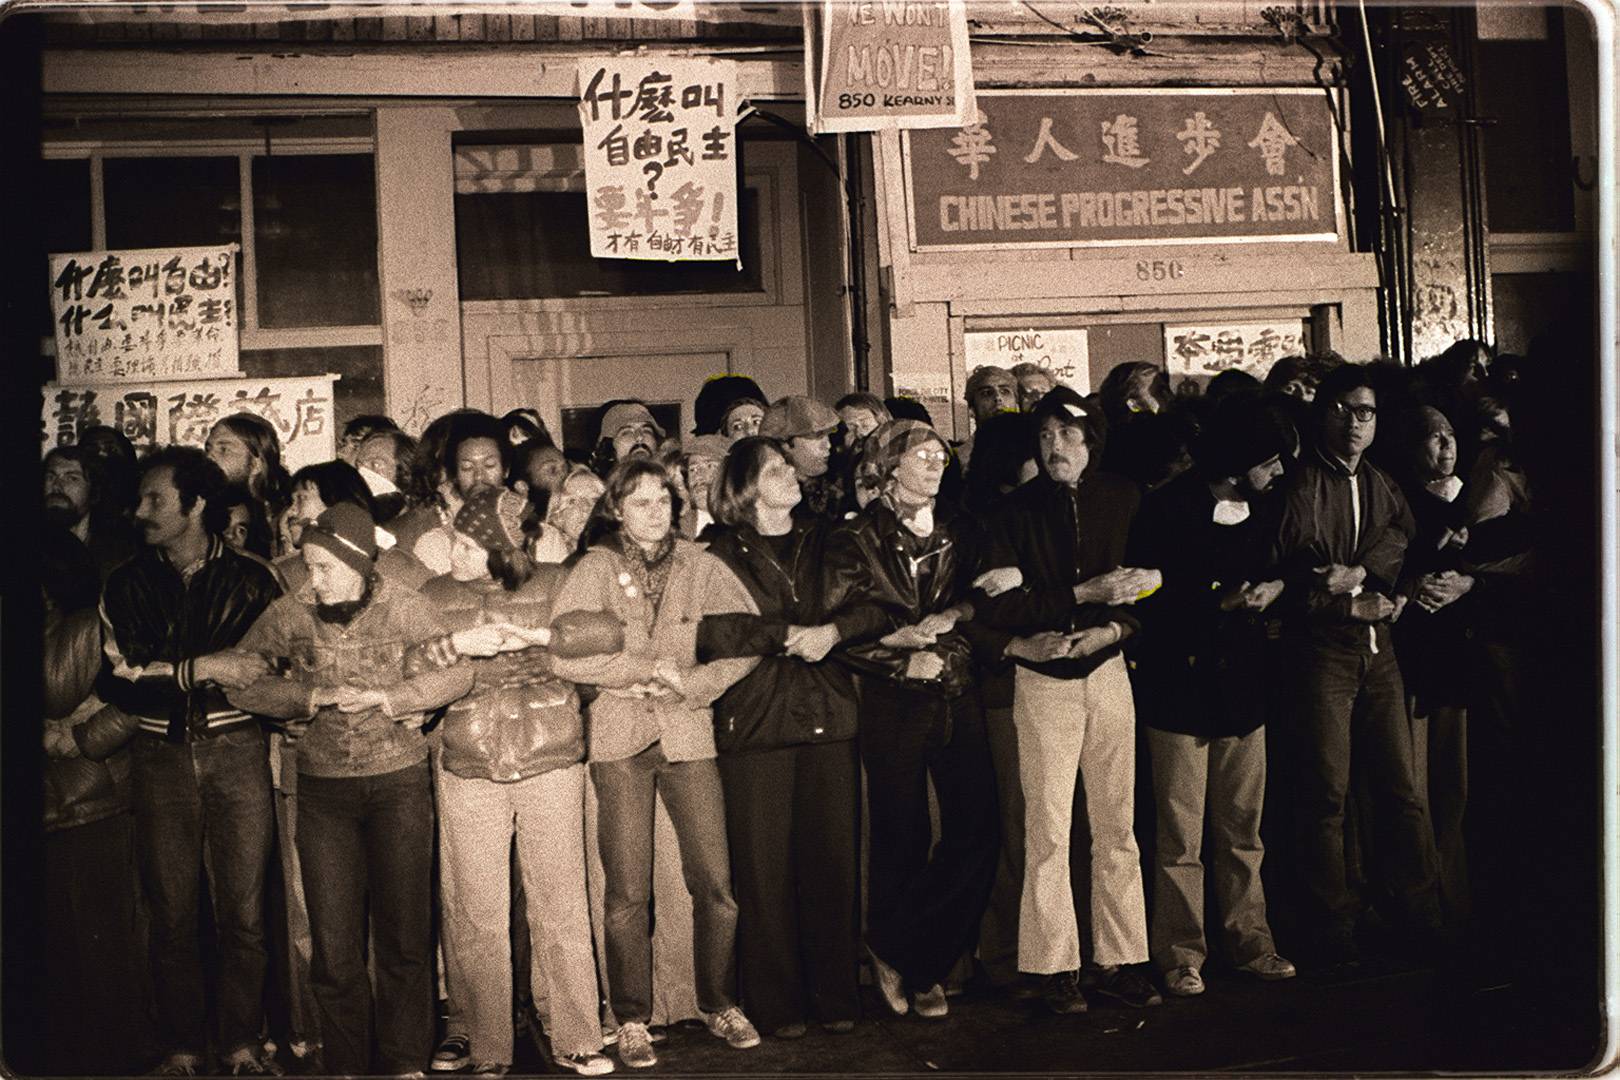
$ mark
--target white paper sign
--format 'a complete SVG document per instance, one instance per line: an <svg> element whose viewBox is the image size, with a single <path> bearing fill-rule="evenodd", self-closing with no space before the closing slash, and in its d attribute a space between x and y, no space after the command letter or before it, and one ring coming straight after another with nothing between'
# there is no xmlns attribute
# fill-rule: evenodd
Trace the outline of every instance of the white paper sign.
<svg viewBox="0 0 1620 1080"><path fill-rule="evenodd" d="M652 260L740 260L735 119L738 111L736 69L733 62L698 59L635 58L582 62L578 69L592 257Z"/></svg>
<svg viewBox="0 0 1620 1080"><path fill-rule="evenodd" d="M963 127L974 116L974 95L965 0L822 0L820 22L811 26L807 7L807 98L811 133L917 128Z"/></svg>
<svg viewBox="0 0 1620 1080"><path fill-rule="evenodd" d="M304 377L226 379L160 383L132 381L84 386L47 385L44 389L44 449L77 443L80 431L99 424L109 425L128 437L139 452L155 446L177 444L202 447L215 421L240 411L261 416L277 430L283 463L289 471L335 458L333 388L340 375L325 374Z"/></svg>
<svg viewBox="0 0 1620 1080"><path fill-rule="evenodd" d="M146 382L228 376L239 372L236 288L236 243L207 247L129 250L50 255L49 266L59 383L66 385L120 381Z"/></svg>
<svg viewBox="0 0 1620 1080"><path fill-rule="evenodd" d="M964 333L966 370L970 372L977 366L988 365L1009 369L1020 363L1033 362L1050 372L1056 381L1068 386L1081 395L1089 394L1089 364L1088 335L1086 329L1031 329L1025 330L968 331Z"/></svg>
<svg viewBox="0 0 1620 1080"><path fill-rule="evenodd" d="M1303 320L1284 320L1275 322L1166 325L1164 329L1165 353L1168 372L1173 377L1200 376L1207 377L1236 368L1262 379L1278 358L1305 353Z"/></svg>

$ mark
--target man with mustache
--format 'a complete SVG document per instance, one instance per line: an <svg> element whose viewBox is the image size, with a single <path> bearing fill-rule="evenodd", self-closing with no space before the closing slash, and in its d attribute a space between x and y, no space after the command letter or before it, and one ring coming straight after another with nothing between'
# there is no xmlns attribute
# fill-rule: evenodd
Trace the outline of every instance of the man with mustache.
<svg viewBox="0 0 1620 1080"><path fill-rule="evenodd" d="M1041 978L1043 1000L1056 1013L1079 1013L1089 1006L1079 987L1080 936L1070 875L1070 837L1077 780L1083 776L1090 822L1092 938L1097 991L1136 1008L1159 1004L1162 998L1134 967L1149 958L1140 858L1133 832L1136 718L1121 642L1139 627L1130 605L1159 584L1157 571L1123 566L1126 542L1140 500L1134 484L1098 470L1107 431L1099 405L1061 384L1044 395L1034 410L1041 474L1008 495L991 529L990 555L978 583L997 595L983 606L983 622L1013 635L1002 654L1015 660L1013 715L1025 809L1025 870L1019 927L1018 970ZM1016 568L1011 581L994 581Z"/></svg>
<svg viewBox="0 0 1620 1080"><path fill-rule="evenodd" d="M102 584L112 570L125 561L135 552L136 541L128 523L111 507L106 488L107 473L100 458L81 446L60 446L52 449L44 458L44 511L48 522L65 527L86 545L95 561Z"/></svg>
<svg viewBox="0 0 1620 1080"><path fill-rule="evenodd" d="M1360 905L1347 883L1344 843L1345 807L1354 757L1369 799L1382 854L1383 887L1393 899L1395 920L1421 940L1430 939L1440 922L1432 839L1422 797L1416 786L1404 688L1390 628L1406 598L1393 599L1415 526L1411 510L1395 481L1363 457L1377 433L1378 399L1364 366L1346 363L1323 378L1314 401L1317 434L1285 491L1273 560L1284 583L1283 670L1294 675L1294 778L1301 884L1309 904L1319 958L1328 963L1351 961L1360 954L1355 935Z"/></svg>
<svg viewBox="0 0 1620 1080"><path fill-rule="evenodd" d="M143 463L135 520L145 544L133 558L110 575L103 596L104 649L112 669L103 697L136 719L132 760L138 863L150 909L158 1024L167 1055L159 1073L191 1076L201 1070L210 1044L218 1050L221 1070L238 1075L270 1075L280 1070L259 1051L266 966L263 895L274 830L267 738L257 718L229 704L224 693L247 686L269 672L264 658L235 649L250 626L281 592L270 568L231 549L205 528L207 504L226 483L219 468L196 448L174 446L157 451ZM215 1002L208 1008L199 935L199 864L208 867L219 970ZM216 1020L212 1038L204 1026L210 1012Z"/></svg>
<svg viewBox="0 0 1620 1080"><path fill-rule="evenodd" d="M1164 586L1137 606L1146 628L1131 676L1141 717L1147 728L1157 825L1150 939L1154 962L1171 994L1188 997L1205 991L1201 971L1209 952L1204 926L1204 880L1208 862L1230 958L1243 972L1268 981L1291 978L1295 966L1275 952L1260 875L1264 851L1259 833L1266 783L1266 686L1270 682L1267 611L1283 592L1283 582L1266 573L1265 560L1275 521L1275 491L1287 436L1257 397L1230 397L1215 410L1195 446L1195 467L1146 496L1132 531L1130 560L1162 570Z"/></svg>
<svg viewBox="0 0 1620 1080"><path fill-rule="evenodd" d="M592 464L593 471L604 478L617 463L631 458L655 456L665 433L645 404L636 400L626 400L613 403L603 414L596 451Z"/></svg>

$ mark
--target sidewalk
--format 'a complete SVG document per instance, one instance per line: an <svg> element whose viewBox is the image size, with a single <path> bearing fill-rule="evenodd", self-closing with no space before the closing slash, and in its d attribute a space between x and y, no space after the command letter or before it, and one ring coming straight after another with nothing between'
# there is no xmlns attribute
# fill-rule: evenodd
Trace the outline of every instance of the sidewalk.
<svg viewBox="0 0 1620 1080"><path fill-rule="evenodd" d="M1492 1075L1511 1070L1579 1069L1596 1047L1583 1050L1580 1017L1509 985L1462 993L1439 971L1376 960L1339 968L1304 972L1295 980L1267 984L1231 972L1205 970L1209 990L1200 998L1168 1000L1161 1006L1137 1011L1095 999L1086 1015L1059 1017L1044 1012L1038 998L1021 1000L1006 992L964 995L951 1001L951 1016L943 1022L888 1015L872 990L863 991L866 1017L850 1035L830 1035L813 1025L805 1039L785 1041L766 1036L760 1048L734 1051L696 1025L674 1027L657 1047L660 1063L650 1071L619 1068L616 1075L925 1074L935 1072L1136 1073L1188 1072L1299 1073L1448 1070ZM520 1042L515 1073L552 1072L529 1039Z"/></svg>

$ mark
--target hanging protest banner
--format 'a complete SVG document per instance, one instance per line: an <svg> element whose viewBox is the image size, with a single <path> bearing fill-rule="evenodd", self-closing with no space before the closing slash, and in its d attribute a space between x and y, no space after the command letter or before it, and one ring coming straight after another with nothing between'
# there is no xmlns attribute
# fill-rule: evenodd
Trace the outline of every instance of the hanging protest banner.
<svg viewBox="0 0 1620 1080"><path fill-rule="evenodd" d="M82 386L47 385L44 390L44 450L76 443L82 430L103 423L124 434L141 453L154 446L179 444L202 447L214 422L231 414L245 412L260 416L274 426L281 442L282 462L291 472L305 465L331 460L335 455L333 387L340 375L327 374L310 376L162 382L129 380L117 383Z"/></svg>
<svg viewBox="0 0 1620 1080"><path fill-rule="evenodd" d="M1009 369L1021 363L1032 362L1049 372L1055 380L1083 395L1090 393L1088 335L1085 329L1049 329L970 331L964 332L964 350L967 370L971 372L976 366L989 365Z"/></svg>
<svg viewBox="0 0 1620 1080"><path fill-rule="evenodd" d="M902 132L913 248L938 250L1164 244L1196 242L1331 241L1339 235L1338 150L1328 98L1319 90L1118 89L1102 91L978 92L973 123L956 130Z"/></svg>
<svg viewBox="0 0 1620 1080"><path fill-rule="evenodd" d="M124 381L159 381L229 376L238 373L238 318L236 294L236 243L207 247L130 250L50 255L49 262L58 379L63 385Z"/></svg>
<svg viewBox="0 0 1620 1080"><path fill-rule="evenodd" d="M1303 320L1285 320L1272 322L1164 325L1166 367L1172 377L1211 377L1225 370L1238 369L1263 380L1275 361L1283 357L1304 355L1305 350Z"/></svg>
<svg viewBox="0 0 1620 1080"><path fill-rule="evenodd" d="M806 13L806 90L811 133L865 131L895 128L959 128L973 118L974 97L966 13L964 0L822 0L819 21Z"/></svg>
<svg viewBox="0 0 1620 1080"><path fill-rule="evenodd" d="M580 63L578 73L592 257L650 260L735 260L740 265L737 218L736 69L733 62L698 59L636 58Z"/></svg>

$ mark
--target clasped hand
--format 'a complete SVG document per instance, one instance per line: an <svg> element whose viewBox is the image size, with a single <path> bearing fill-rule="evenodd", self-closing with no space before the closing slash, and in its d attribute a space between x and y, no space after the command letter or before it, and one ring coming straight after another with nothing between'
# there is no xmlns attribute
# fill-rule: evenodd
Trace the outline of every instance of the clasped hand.
<svg viewBox="0 0 1620 1080"><path fill-rule="evenodd" d="M1114 606L1134 604L1159 588L1162 583L1162 575L1156 568L1118 567L1076 585L1073 590L1075 602L1079 604L1093 603Z"/></svg>

